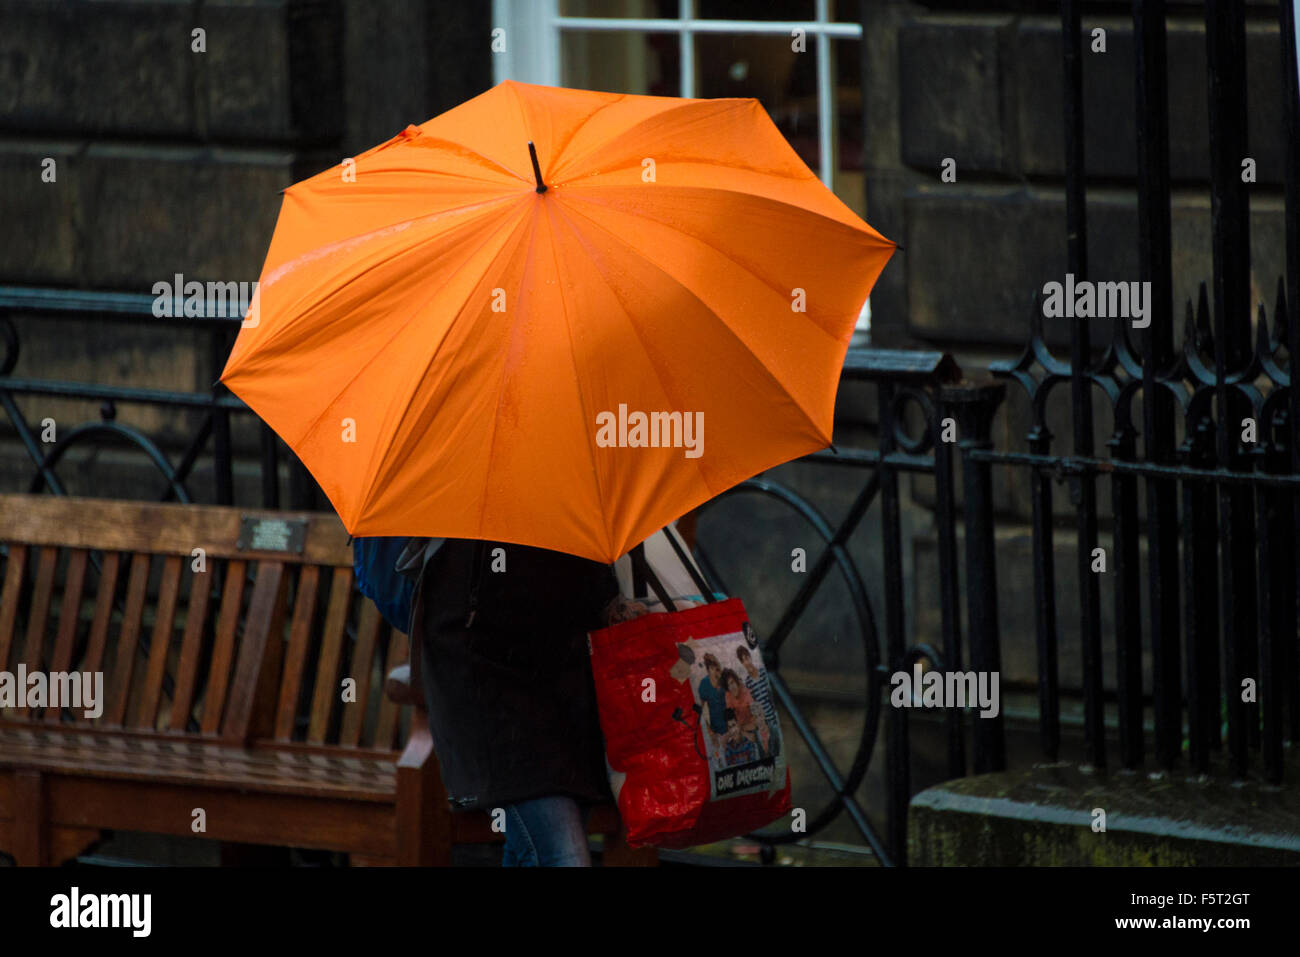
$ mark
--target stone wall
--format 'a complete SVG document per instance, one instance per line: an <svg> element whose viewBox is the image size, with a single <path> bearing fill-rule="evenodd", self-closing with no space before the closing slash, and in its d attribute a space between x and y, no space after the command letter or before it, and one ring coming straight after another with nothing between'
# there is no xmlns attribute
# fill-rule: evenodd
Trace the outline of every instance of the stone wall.
<svg viewBox="0 0 1300 957"><path fill-rule="evenodd" d="M159 280L256 281L278 213L279 191L491 86L489 6L454 2L414 3L403 0L251 0L59 2L0 0L0 215L6 240L0 244L0 284L38 285L147 293ZM186 390L207 388L217 373L202 337L189 330L160 336L157 327L20 318L15 317L23 348L13 375ZM193 432L195 421L184 414L121 405L118 418L174 445ZM71 424L96 417L98 404L27 399L18 402L25 416ZM0 478L5 488L24 488L31 469L0 416ZM129 467L108 492L131 493ZM43 160L55 159L55 182L42 182ZM250 452L257 433L246 427L235 436ZM201 498L211 491L199 468L193 490ZM204 51L195 50L195 29L204 30Z"/></svg>
<svg viewBox="0 0 1300 957"><path fill-rule="evenodd" d="M1063 78L1059 16L1050 4L974 1L967 3L866 3L867 218L906 246L899 263L891 263L873 298L873 339L881 345L937 344L954 349L967 366L1024 342L1031 293L1065 273ZM1132 25L1124 4L1084 3L1084 31L1105 30L1106 53L1083 52L1090 273L1094 278L1137 279L1135 76ZM1206 48L1202 3L1173 2L1168 23L1171 170L1173 179L1174 293L1179 308L1211 274ZM1252 188L1252 269L1260 290L1269 300L1284 265L1281 186L1283 171L1281 56L1275 3L1251 2L1247 39L1249 141L1240 152L1256 160L1258 181ZM956 182L941 182L940 167L946 157L956 160Z"/></svg>

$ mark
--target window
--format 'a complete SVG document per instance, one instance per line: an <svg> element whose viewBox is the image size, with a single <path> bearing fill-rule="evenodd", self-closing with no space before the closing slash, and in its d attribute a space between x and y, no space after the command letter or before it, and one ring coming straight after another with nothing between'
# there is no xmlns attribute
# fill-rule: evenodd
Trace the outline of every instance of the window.
<svg viewBox="0 0 1300 957"><path fill-rule="evenodd" d="M506 52L494 54L495 79L616 92L687 97L756 97L798 154L849 207L864 216L863 128L859 57L861 29L854 0L493 0L493 26L506 29ZM858 323L860 333L868 334L870 311L866 304Z"/></svg>

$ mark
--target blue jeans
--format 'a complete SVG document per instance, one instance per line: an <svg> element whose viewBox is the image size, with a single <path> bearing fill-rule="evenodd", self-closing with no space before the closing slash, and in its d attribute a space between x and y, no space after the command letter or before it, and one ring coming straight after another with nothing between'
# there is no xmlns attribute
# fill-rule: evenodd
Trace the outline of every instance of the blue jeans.
<svg viewBox="0 0 1300 957"><path fill-rule="evenodd" d="M562 796L547 796L504 806L507 820L503 867L590 867L591 861L586 832L587 809L571 798Z"/></svg>

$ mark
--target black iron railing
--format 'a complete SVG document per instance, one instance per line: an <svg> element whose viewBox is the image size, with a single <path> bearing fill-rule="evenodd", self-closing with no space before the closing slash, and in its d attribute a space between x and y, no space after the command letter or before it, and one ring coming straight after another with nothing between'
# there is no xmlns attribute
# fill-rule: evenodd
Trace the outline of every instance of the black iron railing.
<svg viewBox="0 0 1300 957"><path fill-rule="evenodd" d="M1246 143L1244 6L1234 0L1208 0L1206 7L1214 274L1212 294L1203 284L1198 304L1187 303L1182 349L1176 350L1172 297L1165 10L1161 0L1135 0L1140 278L1153 284L1148 324L1140 333L1115 320L1099 353L1089 341L1089 319L1073 319L1069 361L1054 357L1046 345L1039 301L1031 306L1031 338L1021 359L992 365L993 373L1022 385L1032 410L1027 454L971 447L967 463L1030 469L1035 563L1034 576L1042 753L1051 761L1060 753L1060 716L1052 478L1068 480L1075 512L1086 757L1093 766L1107 766L1100 576L1092 570L1093 550L1104 545L1097 513L1096 482L1108 479L1112 498L1109 574L1113 576L1119 761L1127 769L1145 762L1143 648L1151 649L1155 766L1178 767L1185 748L1191 769L1204 773L1223 744L1221 727L1226 723L1228 764L1234 776L1247 776L1254 753L1266 781L1283 781L1284 740L1300 741L1300 654L1297 649L1300 555L1300 446L1296 436L1300 391L1292 382L1300 346L1300 323L1294 315L1300 282L1298 113L1293 5L1281 2L1282 74L1285 93L1287 275L1279 279L1271 311L1250 301L1248 198L1240 166ZM1062 2L1065 71L1067 254L1077 281L1087 271L1080 21L1078 0ZM1045 413L1050 393L1068 382L1074 454L1054 455ZM1107 457L1094 455L1092 407L1095 392L1103 394L1114 417ZM1141 538L1146 535L1149 603L1145 644L1143 636ZM1146 522L1139 518L1138 481L1146 486ZM993 555L991 539L968 546Z"/></svg>
<svg viewBox="0 0 1300 957"><path fill-rule="evenodd" d="M812 837L845 814L884 864L905 861L907 804L912 794L907 713L892 711L886 726L886 772L888 795L883 838L856 796L869 768L879 731L889 675L923 657L939 668L960 668L961 654L952 445L936 441L944 417L952 415L964 423L986 413L985 389L957 384L961 373L951 358L941 353L851 349L844 368L844 381L872 384L881 411L879 448L837 448L801 460L836 469L867 469L869 473L843 521L833 527L807 498L766 476L741 484L716 501L753 495L777 501L801 518L824 544L797 593L766 636L765 653L776 695L835 796L826 806L811 814L805 832L761 836L770 857L771 845ZM214 486L203 493L219 504L279 506L277 470L282 456L302 467L264 424L259 455L261 502L236 502L230 434L232 416L253 414L243 403L216 384L210 391L172 391L14 377L21 345L11 313L39 321L72 318L146 324L163 337L197 321L153 317L151 296L0 287L0 334L6 346L0 365L0 406L32 461L32 477L26 491L67 494L57 466L69 449L86 444L124 443L136 450L161 473L161 500L193 501L190 472L206 451L213 464ZM862 732L849 768L839 768L796 695L780 677L780 650L806 610L834 572L848 589L863 653ZM904 583L899 476L910 473L931 474L935 477L940 580L943 591L941 648L910 644L904 628ZM203 411L202 422L175 462L150 435L112 421L119 402ZM101 419L61 429L58 442L42 444L14 400L22 394L100 401ZM883 512L881 545L885 580L868 588L850 552L848 542L876 502ZM213 380L223 364L241 319L232 308L216 318L197 320L209 343ZM972 648L972 661L997 669L996 622L986 620L991 603L978 598L970 604L982 640ZM946 712L949 774L960 777L967 769L961 711ZM975 769L992 768L1000 759L1000 737L977 728ZM920 433L913 435L904 424L902 410L910 403L921 409ZM702 551L700 561L716 585L727 592L725 573ZM988 496L988 468L979 465L972 473L978 489L966 495ZM872 612L872 592L884 607L884 648ZM982 558L967 568L981 582ZM980 528L991 512L967 518ZM289 507L310 508L321 500L306 499ZM310 477L298 481L297 488L311 489Z"/></svg>
<svg viewBox="0 0 1300 957"><path fill-rule="evenodd" d="M978 388L956 384L961 372L951 357L941 353L851 349L844 368L844 381L873 385L880 411L878 448L839 448L806 456L801 462L835 468L868 469L869 473L843 519L834 527L809 500L767 477L750 480L714 499L709 506L739 496L763 496L792 509L821 538L824 547L816 557L809 555L809 568L797 591L763 639L763 653L775 695L834 794L831 801L810 816L805 831L757 835L768 847L810 838L844 813L884 865L906 860L907 805L912 794L908 715L905 710L891 710L886 725L886 782L885 835L881 835L857 797L875 748L890 676L923 657L939 669L960 669L961 658L952 446L939 440L943 419L979 394ZM834 571L846 586L863 645L866 676L862 700L863 729L848 771L837 766L801 703L780 674L782 646ZM904 625L905 589L899 477L910 472L933 475L936 489L942 648L910 642ZM882 511L880 545L884 579L868 589L847 546L876 502ZM960 709L945 712L949 773L956 777L966 774L965 742ZM718 589L731 594L727 582L703 547L696 548L705 574ZM921 409L919 433L911 434L904 425L903 407L909 403ZM881 650L870 593L884 604L884 646ZM996 660L996 627L993 648L973 652L983 660ZM976 738L977 767L987 744Z"/></svg>
<svg viewBox="0 0 1300 957"><path fill-rule="evenodd" d="M160 318L154 315L155 297L143 294L0 286L0 407L33 464L34 472L28 491L66 494L57 466L70 450L85 445L124 444L141 452L157 469L164 480L159 500L194 501L189 488L190 473L206 451L211 457L214 479L209 500L217 504L234 504L234 456L231 444L232 415L253 416L245 404L216 382L243 318L233 302L207 303L196 317ZM90 319L97 322L146 326L163 339L179 330L198 331L206 340L208 365L213 383L208 391L177 391L38 379L12 375L20 360L21 340L13 321L16 316L55 323L60 319ZM320 502L314 482L303 466L266 425L260 423L261 507L280 508L279 464L283 456L288 460L288 508L313 508ZM152 438L136 428L116 422L119 403L202 411L202 422L175 460ZM19 409L15 397L24 395L100 401L100 418L61 429L56 442L44 443Z"/></svg>

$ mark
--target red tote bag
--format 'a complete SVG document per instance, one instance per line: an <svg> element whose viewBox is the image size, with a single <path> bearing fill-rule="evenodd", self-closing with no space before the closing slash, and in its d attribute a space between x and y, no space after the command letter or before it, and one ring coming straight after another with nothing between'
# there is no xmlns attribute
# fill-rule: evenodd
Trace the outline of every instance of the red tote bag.
<svg viewBox="0 0 1300 957"><path fill-rule="evenodd" d="M790 812L790 782L775 707L755 634L741 600L733 598L679 611L651 614L590 633L591 660L611 785L631 846L688 847L746 834L771 823Z"/></svg>

